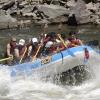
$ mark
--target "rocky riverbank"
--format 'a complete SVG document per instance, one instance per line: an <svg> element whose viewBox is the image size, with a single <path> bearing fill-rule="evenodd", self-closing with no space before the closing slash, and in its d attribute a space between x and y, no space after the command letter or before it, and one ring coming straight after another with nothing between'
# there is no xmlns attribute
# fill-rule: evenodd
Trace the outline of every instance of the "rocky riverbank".
<svg viewBox="0 0 100 100"><path fill-rule="evenodd" d="M95 2L87 2L87 3L82 0L0 0L0 29L13 28L20 28L29 27L32 23L41 24L39 25L46 23L50 24L55 23L67 23L69 25L76 26L78 25L90 23L95 24L100 24L100 1L98 0Z"/></svg>

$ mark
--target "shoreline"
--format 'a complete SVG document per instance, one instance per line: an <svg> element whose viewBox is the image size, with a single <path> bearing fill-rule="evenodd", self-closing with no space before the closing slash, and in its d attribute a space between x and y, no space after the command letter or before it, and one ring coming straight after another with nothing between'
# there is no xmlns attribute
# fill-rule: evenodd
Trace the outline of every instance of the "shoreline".
<svg viewBox="0 0 100 100"><path fill-rule="evenodd" d="M54 4L53 1L50 5L45 3L34 3L32 0L30 5L28 2L21 0L14 1L14 0L8 2L7 1L5 2L0 2L1 9L0 10L0 29L18 28L30 27L31 24L35 24L40 25L47 23L48 24L52 24L65 23L70 26L74 26L88 24L90 23L96 25L100 25L100 16L99 18L100 12L100 2L92 3L93 2L86 3L82 0L78 0L76 1L72 0L68 0L68 1L63 3L67 4L65 6L58 3Z"/></svg>

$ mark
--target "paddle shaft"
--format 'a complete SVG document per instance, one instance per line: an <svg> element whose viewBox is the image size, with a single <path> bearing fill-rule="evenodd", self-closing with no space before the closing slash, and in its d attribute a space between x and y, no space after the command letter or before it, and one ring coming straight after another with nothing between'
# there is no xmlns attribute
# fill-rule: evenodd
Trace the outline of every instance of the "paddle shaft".
<svg viewBox="0 0 100 100"><path fill-rule="evenodd" d="M60 34L57 34L57 35L65 47L67 47L67 45L64 41Z"/></svg>
<svg viewBox="0 0 100 100"><path fill-rule="evenodd" d="M2 59L1 58L0 62L8 60L13 58L14 57L10 57Z"/></svg>
<svg viewBox="0 0 100 100"><path fill-rule="evenodd" d="M40 50L41 46L41 44L38 48L36 53L35 56L32 57L32 61L34 61L36 58Z"/></svg>
<svg viewBox="0 0 100 100"><path fill-rule="evenodd" d="M24 57L27 50L27 47L26 47L24 52L19 62L20 63L21 63Z"/></svg>

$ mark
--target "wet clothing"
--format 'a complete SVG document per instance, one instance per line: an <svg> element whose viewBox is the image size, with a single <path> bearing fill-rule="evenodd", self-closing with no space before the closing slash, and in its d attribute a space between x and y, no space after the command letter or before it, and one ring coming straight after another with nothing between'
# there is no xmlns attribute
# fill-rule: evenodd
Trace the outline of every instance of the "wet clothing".
<svg viewBox="0 0 100 100"><path fill-rule="evenodd" d="M61 51L65 50L65 47L63 43L60 43L59 48Z"/></svg>
<svg viewBox="0 0 100 100"><path fill-rule="evenodd" d="M19 54L20 56L23 55L23 54L25 50L25 46L18 45L16 48L19 50Z"/></svg>
<svg viewBox="0 0 100 100"><path fill-rule="evenodd" d="M8 43L6 49L5 57L10 57L8 56L13 55L14 56L15 55L15 51L16 45L14 46L10 43ZM8 51L8 49L9 49L9 50Z"/></svg>
<svg viewBox="0 0 100 100"><path fill-rule="evenodd" d="M35 44L31 44L28 48L28 51L27 56L29 57L33 57L36 53L38 49L39 46L38 43L33 43ZM38 55L39 55L39 54L38 53Z"/></svg>
<svg viewBox="0 0 100 100"><path fill-rule="evenodd" d="M15 59L17 63L18 63L23 56L24 52L25 52L26 46L25 45L21 46L23 45L17 45L15 49ZM26 54L23 59L25 60Z"/></svg>
<svg viewBox="0 0 100 100"><path fill-rule="evenodd" d="M15 42L13 46L13 42L12 44L11 42L7 44L6 51L4 55L5 58L12 57L12 55L14 59L15 53L15 49L17 44ZM14 62L14 60L12 59L5 61L5 64L12 65Z"/></svg>
<svg viewBox="0 0 100 100"><path fill-rule="evenodd" d="M82 43L80 39L75 38L75 39L70 38L68 39L70 43L68 45L69 48L74 47L80 45L82 45Z"/></svg>

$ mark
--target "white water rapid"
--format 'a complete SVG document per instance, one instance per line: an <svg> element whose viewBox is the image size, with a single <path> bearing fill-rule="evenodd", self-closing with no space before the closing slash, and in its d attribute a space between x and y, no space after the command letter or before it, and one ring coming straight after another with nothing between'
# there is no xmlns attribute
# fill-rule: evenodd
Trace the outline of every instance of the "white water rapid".
<svg viewBox="0 0 100 100"><path fill-rule="evenodd" d="M89 62L91 67L91 70L94 72L90 74L93 74L94 77L90 79L83 82L83 83L78 86L57 85L49 81L45 82L41 80L36 80L32 77L25 77L21 79L16 79L16 80L11 78L8 69L7 71L7 66L0 66L0 100L100 100L100 56L95 55L97 59L94 59L93 62Z"/></svg>

